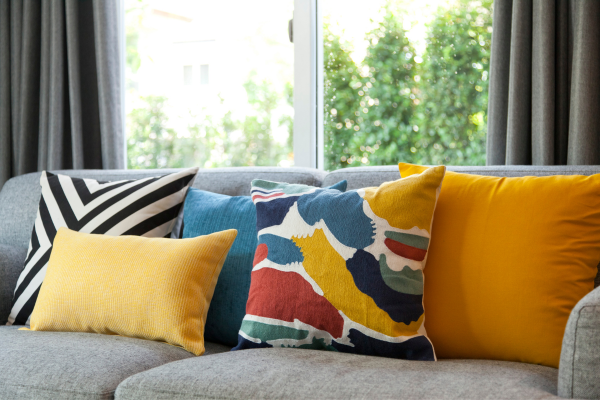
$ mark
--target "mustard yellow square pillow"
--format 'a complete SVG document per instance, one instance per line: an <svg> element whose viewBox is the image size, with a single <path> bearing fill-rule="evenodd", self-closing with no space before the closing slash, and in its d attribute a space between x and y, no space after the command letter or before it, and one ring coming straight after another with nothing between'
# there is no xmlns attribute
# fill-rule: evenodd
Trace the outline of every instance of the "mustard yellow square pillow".
<svg viewBox="0 0 600 400"><path fill-rule="evenodd" d="M440 194L435 212L425 275L424 302L427 313L426 328L439 358L468 358L519 361L558 367L563 336L570 312L579 300L592 290L600 256L600 175L500 178L447 172ZM427 167L399 163L400 173L403 178L423 172Z"/></svg>
<svg viewBox="0 0 600 400"><path fill-rule="evenodd" d="M182 347L196 355L204 354L204 326L208 309L222 265L237 234L237 230L229 230L195 238L183 239L148 238L136 236L125 236L115 237L76 232L62 227L56 235L45 278L32 314L30 329L36 331L67 331L112 334L165 342Z"/></svg>

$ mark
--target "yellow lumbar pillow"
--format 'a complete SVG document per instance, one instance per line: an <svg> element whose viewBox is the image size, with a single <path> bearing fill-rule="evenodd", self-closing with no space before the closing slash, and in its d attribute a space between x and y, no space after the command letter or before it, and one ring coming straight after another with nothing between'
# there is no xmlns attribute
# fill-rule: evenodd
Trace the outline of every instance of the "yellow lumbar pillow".
<svg viewBox="0 0 600 400"><path fill-rule="evenodd" d="M578 301L592 290L600 256L600 175L499 178L447 172L439 197L433 222L432 235L425 272L425 292L426 328L439 358L470 358L520 361L558 367L563 335L569 314ZM406 177L423 171L426 167L399 163L401 176Z"/></svg>
<svg viewBox="0 0 600 400"><path fill-rule="evenodd" d="M31 331L66 331L111 334L161 341L180 346L196 355L204 354L204 327L209 306L222 265L237 234L237 230L229 230L195 238L179 240L133 236L112 237L104 235L86 234L60 228L56 236L46 275L31 317Z"/></svg>

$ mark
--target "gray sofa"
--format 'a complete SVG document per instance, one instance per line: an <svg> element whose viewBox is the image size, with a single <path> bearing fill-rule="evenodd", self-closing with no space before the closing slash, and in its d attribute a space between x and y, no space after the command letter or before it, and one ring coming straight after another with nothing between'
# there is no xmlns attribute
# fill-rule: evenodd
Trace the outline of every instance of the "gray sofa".
<svg viewBox="0 0 600 400"><path fill-rule="evenodd" d="M441 360L437 362L406 361L321 351L290 349L256 349L230 352L227 346L206 342L206 354L198 358L180 348L161 343L122 337L80 333L32 332L26 335L19 334L16 327L3 326L7 319L12 295L24 260L40 197L39 172L14 178L7 182L0 193L0 325L0 399L112 399L281 398L552 398L559 396L573 398L600 398L600 287L600 273L596 280L596 289L581 300L572 313L565 332L559 369L522 363L480 360ZM346 178L350 189L381 184L399 178L397 166L346 168L330 173L304 168L238 168L201 170L193 187L230 195L249 195L250 181L257 178L325 187ZM449 170L496 176L509 176L600 173L600 166L576 167L454 167ZM109 171L61 171L67 175L104 180L132 179L165 174L167 170Z"/></svg>

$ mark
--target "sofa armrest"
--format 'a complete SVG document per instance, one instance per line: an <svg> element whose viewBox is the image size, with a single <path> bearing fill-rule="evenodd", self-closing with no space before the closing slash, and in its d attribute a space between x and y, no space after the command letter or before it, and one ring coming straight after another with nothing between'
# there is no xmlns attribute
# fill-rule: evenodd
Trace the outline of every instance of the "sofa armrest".
<svg viewBox="0 0 600 400"><path fill-rule="evenodd" d="M572 311L567 324L563 340L559 369L558 392L560 397L571 398L600 399L600 287L597 287L580 301Z"/></svg>
<svg viewBox="0 0 600 400"><path fill-rule="evenodd" d="M23 268L27 250L26 248L21 248L5 245L0 245L0 325L6 324L10 311L12 299L18 278Z"/></svg>

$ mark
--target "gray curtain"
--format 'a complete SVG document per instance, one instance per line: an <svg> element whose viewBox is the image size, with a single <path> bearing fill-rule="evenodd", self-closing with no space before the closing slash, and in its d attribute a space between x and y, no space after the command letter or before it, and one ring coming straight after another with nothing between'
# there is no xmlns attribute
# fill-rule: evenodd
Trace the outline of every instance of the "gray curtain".
<svg viewBox="0 0 600 400"><path fill-rule="evenodd" d="M117 0L0 0L0 187L12 176L47 169L103 169L124 168L124 144L121 109L121 78Z"/></svg>
<svg viewBox="0 0 600 400"><path fill-rule="evenodd" d="M495 0L494 6L488 114L487 164L535 165L600 164L600 0Z"/></svg>

